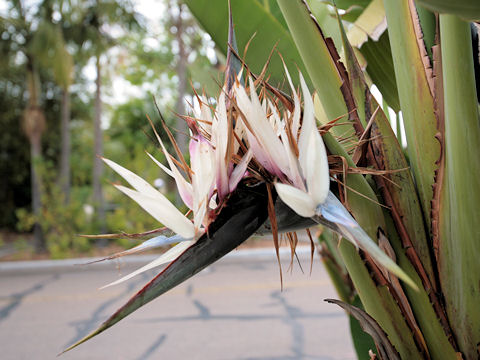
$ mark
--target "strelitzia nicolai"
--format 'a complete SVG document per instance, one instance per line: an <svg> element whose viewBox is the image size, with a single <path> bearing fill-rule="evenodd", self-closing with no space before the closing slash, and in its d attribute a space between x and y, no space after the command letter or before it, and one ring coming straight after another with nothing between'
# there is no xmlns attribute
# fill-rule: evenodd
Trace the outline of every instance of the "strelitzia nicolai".
<svg viewBox="0 0 480 360"><path fill-rule="evenodd" d="M183 159L175 161L156 132L157 138L167 160L167 167L148 154L166 173L174 178L181 198L193 214L193 220L184 215L162 194L140 177L106 158L106 163L129 183L133 189L118 185L114 186L135 201L152 216L176 234L170 237L161 235L148 240L133 251L175 243L179 243L148 265L106 286L118 284L140 273L166 263L170 264L96 330L66 350L68 350L102 332L135 310L184 281L232 250L260 229L271 215L268 210L276 199L268 188L273 186L281 200L299 215L298 227L295 223L283 228L280 222L276 230L289 231L319 222L330 227L370 254L377 263L410 284L415 286L400 268L368 236L329 189L330 178L327 154L315 121L312 98L300 73L304 104L302 116L301 101L286 71L292 91L293 107L282 110L265 95L261 101L257 93L255 81L247 75L249 87L242 86L238 76L231 89L223 88L213 112L204 98L199 98L199 107L192 117L186 118L191 132L189 167ZM187 180L181 173L176 164L181 164ZM310 223L300 219L311 218Z"/></svg>

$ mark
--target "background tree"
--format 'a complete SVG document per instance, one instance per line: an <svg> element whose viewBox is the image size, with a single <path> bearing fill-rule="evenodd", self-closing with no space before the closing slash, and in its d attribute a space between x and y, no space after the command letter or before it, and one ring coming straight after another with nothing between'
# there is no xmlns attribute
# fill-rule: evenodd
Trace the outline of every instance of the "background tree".
<svg viewBox="0 0 480 360"><path fill-rule="evenodd" d="M41 106L40 81L38 70L40 54L36 53L35 43L43 39L41 32L37 30L42 28L45 19L40 16L34 18L30 8L25 8L24 4L20 1L13 1L8 4L10 17L1 19L5 27L9 27L10 32L16 35L11 37L12 43L10 47L16 54L21 54L23 58L22 62L25 72L25 86L24 88L27 100L22 117L22 128L28 138L30 146L30 163L31 185L32 210L37 220L33 223L35 248L40 251L45 249L45 245L41 227L38 221L41 210L42 189L38 166L42 159L42 135L45 130L46 124L44 112Z"/></svg>
<svg viewBox="0 0 480 360"><path fill-rule="evenodd" d="M86 35L82 45L83 49L90 52L93 56L95 60L96 77L95 84L94 121L94 148L92 180L93 192L93 200L96 206L96 218L103 231L105 231L105 206L104 197L102 189L101 179L103 168L102 162L100 157L103 153L102 108L102 56L109 48L115 44L115 39L106 32L106 28L119 27L124 30L135 28L139 30L141 26L138 20L139 16L134 10L131 1L106 1L98 0L93 3L87 3L81 23L84 29Z"/></svg>
<svg viewBox="0 0 480 360"><path fill-rule="evenodd" d="M217 71L212 65L218 64L210 38L198 29L184 5L181 11L182 35L176 33L178 3L166 0L158 4L165 16L151 16L147 32L144 21L129 2L44 0L39 2L26 0L19 2L13 0L7 3L9 9L1 10L0 33L0 87L2 94L0 101L1 130L0 137L0 170L11 175L0 179L0 199L5 206L0 209L0 237L8 232L6 239L15 238L11 230L29 231L38 219L44 232L43 246L55 257L65 256L70 249L79 250L89 248L72 234L98 232L98 216L90 214L90 204L99 196L92 196L92 184L102 185L97 171L94 179L94 158L97 166L101 164L96 155L102 153L98 148L104 138L109 140L103 150L109 157L118 160L128 158L129 166L149 177L162 177L168 185L170 179L144 159L144 149L155 152L145 114L150 114L155 121L154 95L174 134L185 123L175 116L178 106L193 102L190 80L198 92L202 92L201 84L211 93L218 91ZM32 57L38 77L28 77L37 82L35 101L43 107L45 129L35 150L43 156L35 163L31 162L30 148L21 124L25 109L28 105L27 51ZM118 207L125 200L115 192L101 193L109 207L104 227L109 230L141 231L152 225L132 209L126 216ZM33 163L42 186L35 207L36 217L31 214L32 187L30 183ZM185 72L182 95L176 96L179 88L178 63L185 60ZM95 143L94 125L101 125L92 119L103 119L103 126L97 126L97 150L92 154ZM179 38L184 47L183 55L179 56ZM23 7L25 18L21 18L18 7ZM121 84L114 91L111 84ZM100 100L95 112L95 98ZM100 72L96 67L99 58ZM121 245L133 245L126 242Z"/></svg>
<svg viewBox="0 0 480 360"><path fill-rule="evenodd" d="M64 34L65 25L70 27L72 22L65 19L71 15L72 9L72 3L67 4L63 1L49 0L45 0L39 6L39 16L45 20L39 26L34 36L34 40L32 43L32 49L38 56L39 61L42 66L52 72L53 78L61 90L61 100L60 137L61 141L60 154L60 161L58 181L62 190L65 204L69 202L71 184L70 175L70 156L71 152L70 125L71 108L70 101L70 86L72 82L73 70L73 58L68 50Z"/></svg>

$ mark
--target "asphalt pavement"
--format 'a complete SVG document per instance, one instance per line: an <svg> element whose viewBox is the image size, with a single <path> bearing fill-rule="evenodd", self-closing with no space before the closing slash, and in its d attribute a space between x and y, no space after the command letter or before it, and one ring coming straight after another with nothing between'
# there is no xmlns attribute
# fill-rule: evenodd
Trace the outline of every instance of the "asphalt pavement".
<svg viewBox="0 0 480 360"><path fill-rule="evenodd" d="M265 360L276 359L285 360L308 359L325 360L340 359L356 359L348 329L348 319L339 307L323 302L324 298L336 298L336 294L319 259L315 257L311 274L309 252L305 249L298 253L303 271L295 261L292 272L288 271L289 259L285 256L283 262L283 292L281 288L278 265L272 250L234 252L176 288L156 299L95 338L58 358L62 360L79 359L151 359ZM93 330L159 271L154 269L125 283L102 290L98 288L141 266L152 257L136 257L132 259L86 266L74 266L78 260L16 263L0 263L0 360L33 359L55 359L58 353Z"/></svg>

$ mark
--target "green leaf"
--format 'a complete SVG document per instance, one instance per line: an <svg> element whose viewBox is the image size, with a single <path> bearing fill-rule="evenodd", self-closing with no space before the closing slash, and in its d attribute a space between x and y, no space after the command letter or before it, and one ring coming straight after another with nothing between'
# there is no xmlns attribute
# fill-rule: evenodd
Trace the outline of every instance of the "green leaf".
<svg viewBox="0 0 480 360"><path fill-rule="evenodd" d="M367 312L376 319L392 340L393 344L405 359L420 359L421 357L415 345L410 331L395 301L389 292L376 287L362 259L353 245L342 239L338 248L349 274ZM359 174L348 174L347 179L348 186L357 192L348 191L348 200L357 221L374 240L376 238L377 227L386 228L381 208L371 200L366 199L355 192L363 194L372 199L376 199L375 195L363 176ZM326 133L323 137L325 144L331 153L340 155L346 158L350 166L354 166L351 159L330 133Z"/></svg>
<svg viewBox="0 0 480 360"><path fill-rule="evenodd" d="M276 20L286 29L288 28L284 18L283 17L280 9L276 0L263 0L264 5L265 7Z"/></svg>
<svg viewBox="0 0 480 360"><path fill-rule="evenodd" d="M341 9L345 10L353 6L358 6L364 8L368 6L372 1L373 0L335 0L335 6L336 6ZM320 0L323 1L325 0Z"/></svg>
<svg viewBox="0 0 480 360"><path fill-rule="evenodd" d="M380 170L389 170L389 174L385 175L388 182L379 177L376 178L378 188L382 190L383 197L397 222L395 227L389 213L385 212L385 217L390 240L395 250L399 264L414 282L419 290L415 292L411 286L405 287L416 318L420 324L423 332L416 335L419 339L425 337L433 359L455 359L456 355L439 321L415 268L405 254L408 250L411 257L416 256L412 260L421 270L425 283L431 284L435 282L430 254L429 245L425 231L420 207L414 184L401 148L396 139L387 118L369 91L364 81L353 51L344 35L344 48L346 63L352 86L360 88L353 90L357 103L364 103L363 109L369 114L376 114L370 130L370 139L371 152L370 157L371 165ZM396 232L402 232L403 244ZM439 299L435 298L436 305L440 306ZM400 172L394 172L395 169L406 169ZM341 21L338 26L343 29Z"/></svg>
<svg viewBox="0 0 480 360"><path fill-rule="evenodd" d="M306 75L303 64L291 36L282 23L257 0L232 0L231 3L234 21L234 26L238 48L252 72L259 74L277 43L277 49L282 55L292 77L295 82L299 82L297 67ZM221 52L226 55L227 51L228 23L228 10L227 1L221 0L186 0L185 2L202 27L208 32ZM273 56L267 72L271 76L269 81L272 85L281 87L284 81L284 70L281 60L278 56ZM247 55L242 53L250 38L252 40L248 48Z"/></svg>
<svg viewBox="0 0 480 360"><path fill-rule="evenodd" d="M416 4L416 8L422 30L423 36L423 41L428 54L431 60L433 59L432 52L432 48L435 44L436 26L436 19L434 14L428 10L421 6L417 5Z"/></svg>
<svg viewBox="0 0 480 360"><path fill-rule="evenodd" d="M459 16L467 20L480 20L480 2L476 0L417 0L417 3L434 12L454 14Z"/></svg>
<svg viewBox="0 0 480 360"><path fill-rule="evenodd" d="M278 0L279 5L289 27L290 31L320 100L328 120L332 120L338 117L345 116L348 111L341 89L343 82L338 72L336 60L339 59L333 59L324 36L310 16L308 9L305 4L298 1ZM347 121L347 124L333 127L332 131L338 136L349 138L354 135L353 127Z"/></svg>
<svg viewBox="0 0 480 360"><path fill-rule="evenodd" d="M349 74L349 78L357 110L365 128L367 120L372 122L369 132L371 152L367 157L368 164L378 170L387 170L385 177L388 181L384 181L380 178L375 178L378 188L381 189L388 206L392 207L392 211L396 216L397 221L402 223L398 228L405 228L403 237L408 239L414 247L431 280L435 279L431 262L429 249L420 207L413 180L408 171L408 165L401 148L391 128L389 121L370 92L352 48L345 34L342 23L339 18L338 24L341 30L345 57L345 63ZM405 169L399 173L399 169Z"/></svg>
<svg viewBox="0 0 480 360"><path fill-rule="evenodd" d="M361 300L368 314L373 317L387 334L390 340L403 359L423 359L416 346L411 332L407 325L403 316L399 309L397 304L386 287L377 287L371 277L362 259L352 244L342 239L339 244L339 250L346 265L349 273Z"/></svg>
<svg viewBox="0 0 480 360"><path fill-rule="evenodd" d="M478 309L480 302L480 264L479 257L480 231L478 226L480 217L480 162L478 157L480 146L480 126L473 62L470 27L468 23L453 15L440 15L440 22L445 113L444 176L440 195L438 257L440 279L445 298L447 312L461 350L467 359L478 357L477 347L480 342L480 313Z"/></svg>
<svg viewBox="0 0 480 360"><path fill-rule="evenodd" d="M398 263L409 277L417 284L419 291L415 291L410 287L403 287L416 320L428 349L431 359L446 360L454 360L458 359L456 352L450 343L440 320L435 311L432 299L423 286L417 271L406 254L406 249L402 244L391 217L385 210L389 241L394 250ZM436 307L443 313L439 297L434 297ZM449 325L444 318L446 328L449 329Z"/></svg>
<svg viewBox="0 0 480 360"><path fill-rule="evenodd" d="M377 41L370 39L361 46L360 51L367 63L366 71L373 83L377 86L388 106L398 113L400 109L397 86L388 32L386 30Z"/></svg>
<svg viewBox="0 0 480 360"><path fill-rule="evenodd" d="M308 3L311 11L315 18L319 24L326 37L331 37L334 41L337 46L341 43L340 35L336 21L334 15L330 9L331 8L326 2L315 0L309 0Z"/></svg>

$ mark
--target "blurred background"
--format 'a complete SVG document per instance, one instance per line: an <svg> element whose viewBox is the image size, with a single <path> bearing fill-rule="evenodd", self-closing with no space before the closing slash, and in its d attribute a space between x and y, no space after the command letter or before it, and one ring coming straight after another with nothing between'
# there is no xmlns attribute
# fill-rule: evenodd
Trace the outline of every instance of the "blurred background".
<svg viewBox="0 0 480 360"><path fill-rule="evenodd" d="M111 186L109 182L117 179L103 165L99 155L111 159L152 182L180 206L174 190L175 186L146 155L146 150L164 162L161 152L157 150L146 114L157 124L159 118L155 102L184 149L186 144L185 123L174 114L186 114L194 101L193 90L217 96L224 58L208 35L200 29L185 5L177 0L102 1L54 0L0 0L0 204L0 260L16 260L94 255L100 250L107 253L136 245L132 240L89 240L75 235L117 232L141 232L158 227L157 222Z"/></svg>

